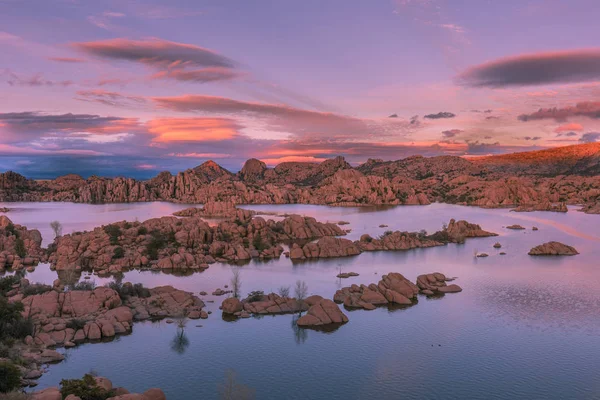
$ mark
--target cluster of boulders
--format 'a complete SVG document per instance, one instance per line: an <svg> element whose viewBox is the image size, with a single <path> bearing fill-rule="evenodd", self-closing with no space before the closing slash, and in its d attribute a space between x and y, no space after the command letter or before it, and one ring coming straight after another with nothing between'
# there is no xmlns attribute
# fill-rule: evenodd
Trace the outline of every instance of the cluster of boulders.
<svg viewBox="0 0 600 400"><path fill-rule="evenodd" d="M234 297L226 299L222 302L221 309L224 315L242 318L247 318L254 314L260 315L271 314L282 314L308 312L296 321L297 325L301 327L312 327L316 328L320 327L343 324L348 321L347 317L334 302L317 295L310 296L303 300L289 297L283 297L275 293L271 293L267 295L259 295L251 296L241 301Z"/></svg>
<svg viewBox="0 0 600 400"><path fill-rule="evenodd" d="M377 238L373 238L367 234L363 234L356 243L358 247L361 251L403 250L407 250L417 248L425 248L444 245L445 244L428 238L424 235L412 232L393 231L382 235Z"/></svg>
<svg viewBox="0 0 600 400"><path fill-rule="evenodd" d="M346 308L371 310L383 305L399 305L408 306L415 303L418 292L429 296L439 294L460 292L462 290L457 284L447 285L445 282L450 280L440 273L436 273L421 275L417 278L417 285L411 282L399 273L390 273L382 276L382 278L377 284L373 283L368 285L352 285L341 289L336 292L334 296L334 301L339 304L343 304Z"/></svg>
<svg viewBox="0 0 600 400"><path fill-rule="evenodd" d="M150 319L155 320L165 318L188 318L192 319L207 318L208 314L203 310L204 304L199 298L188 292L182 291L169 286L164 286L148 289L129 283L125 283L115 289L108 287L101 287L85 290L66 290L58 283L52 288L36 284L33 288L27 279L22 279L7 293L8 301L13 302L21 301L24 307L22 315L33 323L33 335L25 337L20 356L29 367L24 375L26 379L38 379L42 372L38 367L42 364L63 361L64 355L49 348L60 347L72 347L82 342L111 339L117 335L131 333L133 322ZM36 294L28 295L29 289L35 289Z"/></svg>
<svg viewBox="0 0 600 400"><path fill-rule="evenodd" d="M528 254L534 256L553 255L551 256L559 255L563 255L570 256L580 254L574 247L555 241L551 241L546 243L539 245L531 249Z"/></svg>
<svg viewBox="0 0 600 400"><path fill-rule="evenodd" d="M150 268L159 270L184 269L204 269L216 261L227 262L235 262L259 258L279 258L284 249L277 243L293 240L304 240L326 236L345 235L344 231L336 224L318 222L314 218L292 215L280 221L266 220L260 216L246 220L228 219L213 227L197 216L185 218L165 217L151 219L143 222L120 222L97 228L90 232L73 233L58 237L49 249L49 260L52 267L58 270L79 269L90 269L107 273L118 273L125 269L134 268Z"/></svg>
<svg viewBox="0 0 600 400"><path fill-rule="evenodd" d="M444 274L438 273L427 274L421 275L417 277L417 285L421 293L430 296L438 294L453 293L461 292L462 288L456 284L452 284L448 285L446 282L454 280L451 278L447 278Z"/></svg>
<svg viewBox="0 0 600 400"><path fill-rule="evenodd" d="M373 283L368 285L353 285L341 289L336 292L334 296L334 301L348 308L360 308L369 310L373 309L377 306L389 304L406 305L410 305L415 300L418 293L418 287L399 273L390 273L383 276L377 284Z"/></svg>
<svg viewBox="0 0 600 400"><path fill-rule="evenodd" d="M301 247L298 243L294 243L290 249L289 257L293 260L299 260L320 258L341 257L352 256L360 254L361 250L356 243L344 238L328 237L324 237L315 242L310 242Z"/></svg>
<svg viewBox="0 0 600 400"><path fill-rule="evenodd" d="M224 300L221 307L224 314L233 315L239 317L247 317L251 314L277 314L296 313L308 310L308 303L289 297L283 297L274 293L254 296L250 296L242 300L233 297Z"/></svg>
<svg viewBox="0 0 600 400"><path fill-rule="evenodd" d="M106 399L109 400L166 400L166 396L162 390L157 388L153 388L139 394L137 393L131 393L126 389L122 387L115 387L111 381L104 377L94 377L95 385L102 390L114 394L114 396ZM39 391L33 392L31 395L31 400L63 400L63 397L59 388L57 387L52 387ZM79 397L72 394L65 396L64 400L83 400Z"/></svg>
<svg viewBox="0 0 600 400"><path fill-rule="evenodd" d="M364 233L358 241L353 242L345 238L324 237L315 242L308 243L303 246L295 243L291 246L289 256L292 260L300 260L321 258L354 256L366 251L385 251L404 250L442 246L448 243L460 243L466 238L497 236L497 234L483 230L479 225L462 220L458 221L451 219L448 225L441 230L429 236L426 232L415 232L389 231L376 238Z"/></svg>
<svg viewBox="0 0 600 400"><path fill-rule="evenodd" d="M525 227L522 226L518 224L514 224L512 225L506 226L507 229L516 230L525 230Z"/></svg>
<svg viewBox="0 0 600 400"><path fill-rule="evenodd" d="M18 270L25 268L31 268L40 262L45 261L46 255L45 251L41 248L42 241L42 237L39 231L34 229L30 230L23 226L14 224L6 215L0 215L0 272L7 268Z"/></svg>

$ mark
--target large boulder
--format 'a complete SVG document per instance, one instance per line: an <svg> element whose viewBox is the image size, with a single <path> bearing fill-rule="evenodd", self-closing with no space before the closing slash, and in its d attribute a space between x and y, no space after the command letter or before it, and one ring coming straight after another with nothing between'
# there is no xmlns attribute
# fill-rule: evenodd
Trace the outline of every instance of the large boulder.
<svg viewBox="0 0 600 400"><path fill-rule="evenodd" d="M577 250L573 247L556 241L552 241L537 246L531 249L528 254L533 256L550 255L556 256L559 255L565 255L570 256L579 254Z"/></svg>
<svg viewBox="0 0 600 400"><path fill-rule="evenodd" d="M228 314L232 315L238 312L242 312L243 306L239 299L235 298L236 297L232 297L224 300L223 299L222 305L221 307L224 314Z"/></svg>
<svg viewBox="0 0 600 400"><path fill-rule="evenodd" d="M332 300L326 299L322 299L318 302L311 306L306 314L297 320L297 325L301 327L321 327L331 325L339 325L348 322L348 318Z"/></svg>

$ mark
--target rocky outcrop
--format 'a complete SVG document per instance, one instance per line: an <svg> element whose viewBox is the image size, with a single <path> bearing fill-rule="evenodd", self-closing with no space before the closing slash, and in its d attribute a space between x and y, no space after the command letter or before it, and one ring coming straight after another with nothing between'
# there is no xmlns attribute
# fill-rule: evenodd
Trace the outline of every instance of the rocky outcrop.
<svg viewBox="0 0 600 400"><path fill-rule="evenodd" d="M52 266L58 270L85 269L105 273L119 273L125 269L138 268L149 268L157 270L203 270L216 261L227 262L235 262L259 258L264 259L279 258L284 249L277 243L294 240L304 240L335 235L346 235L337 224L317 222L314 218L292 215L280 221L266 220L259 216L245 221L240 219L223 221L213 227L197 216L185 218L165 217L151 219L141 223L124 221L97 228L90 232L83 232L64 235L56 239L49 253L49 260ZM239 212L247 211L235 209Z"/></svg>
<svg viewBox="0 0 600 400"><path fill-rule="evenodd" d="M531 249L528 254L534 256L538 256L549 255L553 256L564 255L570 256L579 254L575 248L559 242L552 241L537 246Z"/></svg>
<svg viewBox="0 0 600 400"><path fill-rule="evenodd" d="M356 243L344 238L324 237L315 242L308 243L302 247L295 243L293 245L290 249L290 258L293 260L298 260L322 258L339 257L353 256L360 254L360 250Z"/></svg>
<svg viewBox="0 0 600 400"><path fill-rule="evenodd" d="M36 335L25 340L39 346L71 346L75 343L87 340L100 340L131 332L133 320L159 319L167 317L200 317L204 303L190 293L166 286L149 289L145 297L127 296L124 301L114 289L102 287L91 290L74 290L63 292L58 290L50 290L46 293L24 296L23 292L28 283L23 281L20 288L11 294L11 301L21 300L24 306L23 315L34 323ZM124 283L125 289L133 287L128 283Z"/></svg>
<svg viewBox="0 0 600 400"><path fill-rule="evenodd" d="M340 325L348 322L348 318L332 300L326 299L319 296L311 296L310 304L307 298L307 302L310 306L306 314L300 317L296 322L299 327L310 328L316 328L325 327L333 325Z"/></svg>
<svg viewBox="0 0 600 400"><path fill-rule="evenodd" d="M39 231L34 229L30 230L23 226L13 224L11 220L5 215L0 215L0 271L4 271L5 268L11 268L14 270L18 270L36 265L46 259L46 252L41 248L42 237Z"/></svg>
<svg viewBox="0 0 600 400"><path fill-rule="evenodd" d="M378 306L390 304L401 305L412 305L413 301L418 293L417 286L398 273L391 273L383 275L381 280L377 284L363 285L353 285L341 289L336 292L334 296L334 302L342 304L349 309L356 308L371 310Z"/></svg>
<svg viewBox="0 0 600 400"><path fill-rule="evenodd" d="M417 277L417 285L421 293L427 295L432 295L450 293L454 293L461 292L462 288L454 283L449 285L445 282L453 280L448 278L444 274L436 273L421 275Z"/></svg>
<svg viewBox="0 0 600 400"><path fill-rule="evenodd" d="M380 236L376 240L367 234L362 235L359 241L355 242L358 247L361 251L403 250L406 250L418 248L425 248L444 245L445 244L428 238L424 235L417 233L395 231L386 233Z"/></svg>
<svg viewBox="0 0 600 400"><path fill-rule="evenodd" d="M446 231L451 242L461 242L465 238L487 237L494 236L498 236L498 234L486 231L481 229L480 225L476 224L470 223L464 220L457 221L453 219L451 219L447 226Z"/></svg>
<svg viewBox="0 0 600 400"><path fill-rule="evenodd" d="M296 313L308 310L308 302L300 301L294 298L280 296L274 293L269 293L271 294L261 296L260 298L254 298L248 297L241 302L244 312L252 314L277 314Z"/></svg>

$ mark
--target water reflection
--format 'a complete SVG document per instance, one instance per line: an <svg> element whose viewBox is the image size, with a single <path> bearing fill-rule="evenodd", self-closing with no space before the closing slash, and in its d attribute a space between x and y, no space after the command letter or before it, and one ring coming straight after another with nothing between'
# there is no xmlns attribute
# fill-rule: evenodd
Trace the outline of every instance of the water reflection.
<svg viewBox="0 0 600 400"><path fill-rule="evenodd" d="M183 354L189 346L190 342L185 332L185 330L187 323L187 318L183 316L178 316L174 321L177 327L176 333L171 342L171 350L179 354Z"/></svg>
<svg viewBox="0 0 600 400"><path fill-rule="evenodd" d="M291 327L294 333L295 342L298 344L302 344L305 343L308 337L308 333L307 330L298 326L297 323L298 319L302 316L299 314L295 314L292 316L291 323Z"/></svg>

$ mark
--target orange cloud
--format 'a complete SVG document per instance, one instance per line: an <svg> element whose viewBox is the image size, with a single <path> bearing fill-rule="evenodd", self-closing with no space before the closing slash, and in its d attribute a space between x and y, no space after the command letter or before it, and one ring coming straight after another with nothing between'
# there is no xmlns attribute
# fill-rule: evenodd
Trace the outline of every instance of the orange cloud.
<svg viewBox="0 0 600 400"><path fill-rule="evenodd" d="M560 126L555 129L554 132L558 133L574 131L581 131L584 129L582 125L577 123L569 123Z"/></svg>
<svg viewBox="0 0 600 400"><path fill-rule="evenodd" d="M205 141L218 141L230 139L238 136L238 130L242 128L235 121L225 118L160 118L152 120L147 123L148 131L152 134L157 135L153 142L161 142L165 143L169 142L188 141L192 142Z"/></svg>
<svg viewBox="0 0 600 400"><path fill-rule="evenodd" d="M314 157L310 156L285 156L287 157L275 158L262 158L261 161L265 162L269 166L274 166L280 163L287 162L307 162L318 163L326 160L327 158Z"/></svg>

